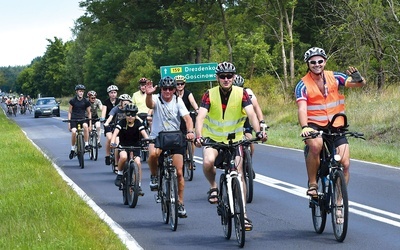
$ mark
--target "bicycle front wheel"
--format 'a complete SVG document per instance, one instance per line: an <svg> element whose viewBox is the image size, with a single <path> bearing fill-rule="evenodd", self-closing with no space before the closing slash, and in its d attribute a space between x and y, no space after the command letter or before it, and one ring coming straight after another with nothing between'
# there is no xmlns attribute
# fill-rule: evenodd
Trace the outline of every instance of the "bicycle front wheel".
<svg viewBox="0 0 400 250"><path fill-rule="evenodd" d="M92 132L90 136L90 141L89 139L90 147L90 159L96 161L97 161L98 155L98 147L97 145L98 137L97 133L93 132Z"/></svg>
<svg viewBox="0 0 400 250"><path fill-rule="evenodd" d="M184 167L183 172L184 170L184 176L185 180L192 181L193 179L194 162L193 159L193 151L192 144L191 142L187 142L187 147L186 147Z"/></svg>
<svg viewBox="0 0 400 250"><path fill-rule="evenodd" d="M218 210L218 214L220 215L221 219L221 223L223 228L224 236L226 239L230 239L232 230L232 219L230 207L229 203L229 199L227 185L225 174L221 174L220 179L219 185L219 189Z"/></svg>
<svg viewBox="0 0 400 250"><path fill-rule="evenodd" d="M177 180L177 176L175 171L171 172L170 173L169 194L170 217L170 224L171 230L176 231L178 223L178 195Z"/></svg>
<svg viewBox="0 0 400 250"><path fill-rule="evenodd" d="M239 247L243 247L245 243L245 231L246 231L244 219L244 205L242 197L242 194L239 181L237 178L233 178L232 181L233 205L234 203L234 215L235 233L237 241L239 245Z"/></svg>
<svg viewBox="0 0 400 250"><path fill-rule="evenodd" d="M254 173L252 165L252 160L250 152L250 150L247 146L244 150L244 162L243 169L245 170L245 174L246 194L246 199L247 203L251 203L253 199L253 185Z"/></svg>
<svg viewBox="0 0 400 250"><path fill-rule="evenodd" d="M160 199L162 215L163 222L168 225L169 221L170 213L170 209L167 197L169 186L165 177L164 172L163 166L159 166L159 173L158 178L159 176L158 183L159 183L158 190L158 199Z"/></svg>
<svg viewBox="0 0 400 250"><path fill-rule="evenodd" d="M317 189L318 194L318 198L310 198L309 205L311 209L312 213L312 218L314 229L316 233L321 234L324 230L325 228L327 215L325 207L325 199L323 189L324 191L324 185L321 178L317 176L318 191Z"/></svg>
<svg viewBox="0 0 400 250"><path fill-rule="evenodd" d="M85 150L84 139L82 134L79 134L77 137L77 155L80 167L83 169L84 167L84 154Z"/></svg>
<svg viewBox="0 0 400 250"><path fill-rule="evenodd" d="M332 224L335 237L338 242L343 242L345 238L347 233L348 221L348 198L347 187L344 176L343 172L340 170L336 170L333 175L332 192L331 206L332 204Z"/></svg>
<svg viewBox="0 0 400 250"><path fill-rule="evenodd" d="M139 192L139 178L138 167L135 161L131 160L129 163L127 182L125 186L128 200L128 204L130 208L134 208L136 205L138 200Z"/></svg>

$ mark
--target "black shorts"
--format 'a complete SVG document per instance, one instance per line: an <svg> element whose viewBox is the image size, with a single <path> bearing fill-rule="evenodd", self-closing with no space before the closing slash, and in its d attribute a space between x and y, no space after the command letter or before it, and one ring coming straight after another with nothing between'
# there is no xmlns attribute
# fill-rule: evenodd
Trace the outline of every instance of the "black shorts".
<svg viewBox="0 0 400 250"><path fill-rule="evenodd" d="M70 128L73 129L73 128L77 128L77 126L79 123L81 127L83 130L83 124L86 123L87 125L87 122L86 121L74 122L76 121L71 121L70 124Z"/></svg>

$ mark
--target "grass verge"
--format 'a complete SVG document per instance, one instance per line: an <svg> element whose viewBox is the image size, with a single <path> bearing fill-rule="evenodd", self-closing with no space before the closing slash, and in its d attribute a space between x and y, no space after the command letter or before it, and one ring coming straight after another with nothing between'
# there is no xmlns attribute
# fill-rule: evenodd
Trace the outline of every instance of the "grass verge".
<svg viewBox="0 0 400 250"><path fill-rule="evenodd" d="M8 133L0 141L0 147L3 151L0 155L0 162L4 163L0 170L0 212L0 245L2 249L127 249L115 234L95 213L62 179L49 161L30 143L17 125L5 117L1 111L0 116L0 130Z"/></svg>

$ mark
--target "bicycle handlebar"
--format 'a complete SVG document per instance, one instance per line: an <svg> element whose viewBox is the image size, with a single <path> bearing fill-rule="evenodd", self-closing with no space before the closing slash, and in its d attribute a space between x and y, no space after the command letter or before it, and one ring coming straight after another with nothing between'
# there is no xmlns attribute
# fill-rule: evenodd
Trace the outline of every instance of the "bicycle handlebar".
<svg viewBox="0 0 400 250"><path fill-rule="evenodd" d="M225 149L234 148L240 145L243 145L250 144L256 141L259 141L259 138L246 139L235 142L230 141L229 144L224 143L220 142L210 142L210 138L203 138L205 139L201 142L202 146L207 146L220 149Z"/></svg>
<svg viewBox="0 0 400 250"><path fill-rule="evenodd" d="M81 119L71 119L67 120L69 119L65 120L62 120L62 122L82 122L90 120L89 118L85 118Z"/></svg>
<svg viewBox="0 0 400 250"><path fill-rule="evenodd" d="M344 136L358 138L365 140L364 135L363 133L347 131L330 132L322 131L324 130L320 130L313 132L313 131L309 133L310 135L310 136L303 139L304 140L310 139L311 138L315 138L321 135L322 136L332 137L339 136Z"/></svg>

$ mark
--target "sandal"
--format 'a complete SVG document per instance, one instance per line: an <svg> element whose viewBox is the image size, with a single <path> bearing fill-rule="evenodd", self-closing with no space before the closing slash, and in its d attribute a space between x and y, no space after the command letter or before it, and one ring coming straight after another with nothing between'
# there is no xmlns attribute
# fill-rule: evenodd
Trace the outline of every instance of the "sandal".
<svg viewBox="0 0 400 250"><path fill-rule="evenodd" d="M218 195L219 193L218 188L209 188L211 189L207 192L208 196L208 200L210 204L217 204L218 202ZM217 194L212 194L215 193Z"/></svg>
<svg viewBox="0 0 400 250"><path fill-rule="evenodd" d="M253 229L253 225L251 220L247 218L244 218L245 230L246 231L251 231Z"/></svg>
<svg viewBox="0 0 400 250"><path fill-rule="evenodd" d="M306 194L309 196L311 196L313 198L317 198L318 196L318 185L316 184L309 184L309 189L308 189Z"/></svg>

